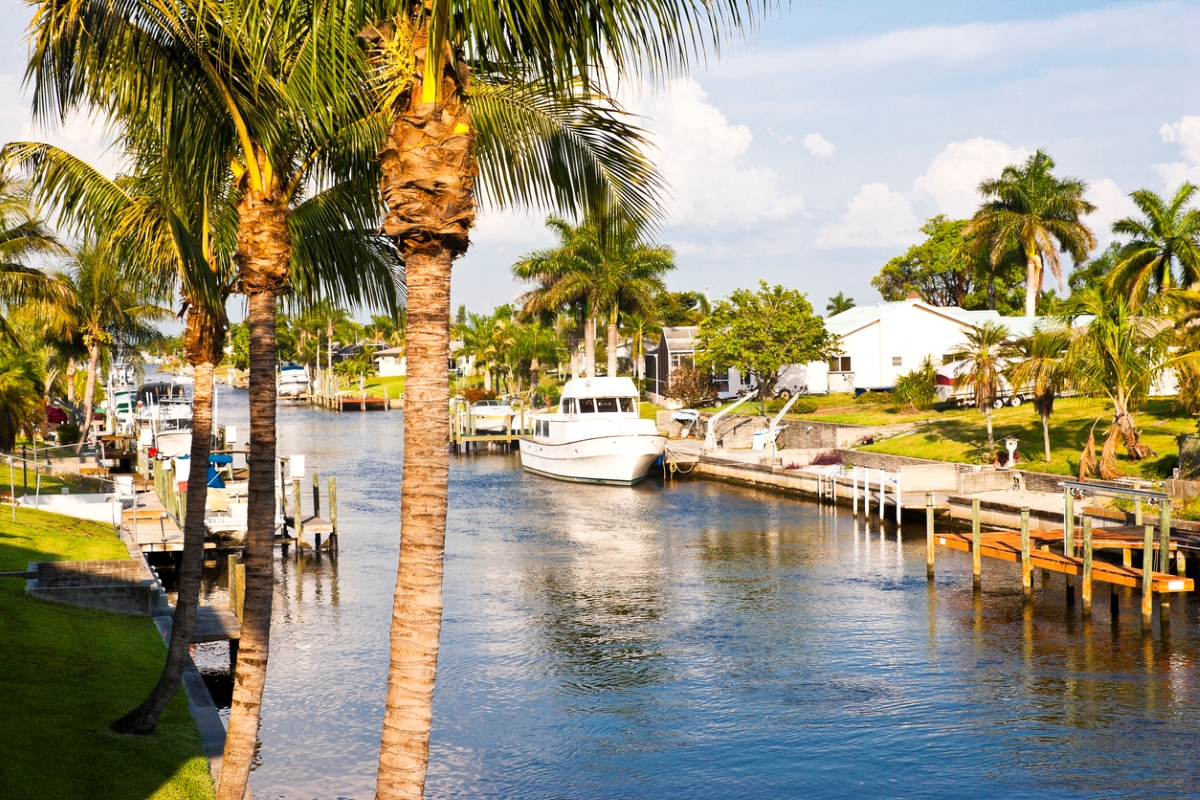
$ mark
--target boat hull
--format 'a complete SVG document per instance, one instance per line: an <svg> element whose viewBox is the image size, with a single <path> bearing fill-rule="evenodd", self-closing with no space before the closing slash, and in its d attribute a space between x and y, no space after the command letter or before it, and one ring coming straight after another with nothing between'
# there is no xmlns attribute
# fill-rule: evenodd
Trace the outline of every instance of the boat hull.
<svg viewBox="0 0 1200 800"><path fill-rule="evenodd" d="M655 461L662 453L667 440L665 436L635 435L615 435L599 437L561 444L550 444L526 437L520 440L520 454L524 470L557 479L576 482L629 485L642 481Z"/></svg>
<svg viewBox="0 0 1200 800"><path fill-rule="evenodd" d="M192 434L190 430L181 430L179 431L169 431L157 433L154 438L155 447L161 457L166 458L178 457L190 454Z"/></svg>

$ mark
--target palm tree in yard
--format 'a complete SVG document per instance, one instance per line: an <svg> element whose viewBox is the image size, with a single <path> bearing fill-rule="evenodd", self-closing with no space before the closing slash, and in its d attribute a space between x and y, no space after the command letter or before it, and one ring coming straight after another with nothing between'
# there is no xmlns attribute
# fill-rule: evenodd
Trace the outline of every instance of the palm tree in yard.
<svg viewBox="0 0 1200 800"><path fill-rule="evenodd" d="M595 321L602 318L607 324L607 374L614 377L617 372L618 325L622 313L652 314L656 308L656 296L666 290L661 276L675 267L671 248L645 242L646 223L619 211L592 215L577 227L555 216L547 220L547 225L560 239L556 247L531 253L514 264L513 273L520 279L539 284L525 296L526 310L532 312L552 309L577 301L585 303L589 323L585 330L585 363L590 366L589 376L594 375L594 335Z"/></svg>
<svg viewBox="0 0 1200 800"><path fill-rule="evenodd" d="M468 248L476 211L476 182L497 205L542 205L564 214L618 205L637 217L648 217L657 187L639 151L640 137L617 113L598 110L574 115L549 113L583 98L602 110L604 93L595 86L601 63L610 75L660 78L680 72L696 49L709 41L717 48L729 31L738 29L758 7L738 2L709 4L691 0L645 4L550 1L521 5L443 0L408 5L380 0L371 37L380 83L388 87L389 130L382 154L382 191L388 210L383 230L395 239L407 266L409 323L400 561L393 609L390 662L377 788L378 798L423 796L442 606L442 576L448 488L447 417L451 266Z"/></svg>
<svg viewBox="0 0 1200 800"><path fill-rule="evenodd" d="M846 297L844 293L840 291L837 295L830 297L826 307L826 310L829 316L834 316L855 307L855 303L853 298Z"/></svg>
<svg viewBox="0 0 1200 800"><path fill-rule="evenodd" d="M1034 317L1047 265L1062 285L1062 269L1058 252L1070 254L1075 263L1081 263L1096 243L1093 233L1080 219L1095 210L1094 205L1084 199L1087 183L1073 178L1058 178L1051 174L1056 162L1040 149L1028 158L1024 164L1005 167L998 179L984 180L979 187L979 192L986 200L962 233L987 255L994 268L1014 249L1021 253L1026 263L1026 317Z"/></svg>
<svg viewBox="0 0 1200 800"><path fill-rule="evenodd" d="M1005 374L1012 387L1031 387L1034 407L1041 419L1044 445L1044 461L1051 462L1049 422L1056 398L1068 384L1068 375L1063 365L1063 358L1070 341L1070 332L1060 326L1037 329L1031 336L1020 338L1014 344L1016 362Z"/></svg>
<svg viewBox="0 0 1200 800"><path fill-rule="evenodd" d="M1200 210L1186 207L1197 193L1197 186L1185 182L1169 202L1154 192L1145 189L1132 192L1130 196L1143 215L1142 219L1124 218L1112 223L1113 233L1133 238L1118 250L1107 284L1110 290L1121 293L1136 305L1144 301L1152 291L1161 292L1175 286L1187 287L1200 280Z"/></svg>
<svg viewBox="0 0 1200 800"><path fill-rule="evenodd" d="M1115 465L1115 450L1118 440L1123 443L1131 459L1140 460L1153 454L1150 448L1141 442L1133 416L1155 381L1171 365L1176 329L1165 322L1166 313L1175 300L1171 293L1161 294L1136 309L1127 297L1107 295L1095 289L1088 289L1067 302L1063 312L1067 319L1083 323L1073 331L1062 362L1072 384L1082 392L1108 397L1113 406L1112 425L1106 437L1101 476L1110 479L1121 476Z"/></svg>
<svg viewBox="0 0 1200 800"><path fill-rule="evenodd" d="M966 334L966 343L947 358L961 363L954 378L954 388L968 387L972 388L974 406L985 414L989 454L994 451L994 441L992 411L998 400L1004 371L1015 354L1009 341L1010 334L1007 328L999 324L989 322L973 328Z"/></svg>
<svg viewBox="0 0 1200 800"><path fill-rule="evenodd" d="M0 172L0 301L7 309L45 303L49 310L70 302L69 289L65 284L31 265L31 260L39 256L57 256L66 254L66 249L46 226L31 198L28 186L14 177L10 170L3 168ZM6 315L0 313L0 335L8 331Z"/></svg>
<svg viewBox="0 0 1200 800"><path fill-rule="evenodd" d="M151 131L164 160L200 176L222 172L234 189L236 289L247 296L250 343L250 480L243 622L223 768L217 795L222 800L241 800L252 761L268 655L273 578L275 455L276 298L291 290L304 302L325 296L389 308L396 304L397 255L385 238L371 234L380 221L377 152L384 128L358 89L364 66L346 18L328 16L329 7L317 2L238 0L208 4L42 0L34 13L29 73L36 116L60 119L78 106L99 110L131 129Z"/></svg>

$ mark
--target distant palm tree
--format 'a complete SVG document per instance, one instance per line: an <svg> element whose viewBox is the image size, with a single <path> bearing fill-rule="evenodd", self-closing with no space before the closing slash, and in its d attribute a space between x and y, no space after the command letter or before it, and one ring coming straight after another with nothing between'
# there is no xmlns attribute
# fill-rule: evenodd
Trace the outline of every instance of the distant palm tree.
<svg viewBox="0 0 1200 800"><path fill-rule="evenodd" d="M1118 251L1106 285L1110 290L1120 292L1136 305L1143 301L1152 290L1160 292L1175 286L1188 286L1200 280L1200 210L1185 207L1197 192L1197 186L1185 182L1168 203L1156 193L1145 189L1132 192L1130 196L1143 215L1143 219L1123 218L1113 223L1112 232L1133 238Z"/></svg>
<svg viewBox="0 0 1200 800"><path fill-rule="evenodd" d="M1049 419L1052 413L1055 400L1067 384L1068 373L1063 366L1063 358L1070 341L1070 334L1064 327L1056 326L1037 330L1030 336L1015 341L1015 356L1018 360L1005 374L1013 388L1031 387L1035 409L1041 418L1044 444L1044 461L1051 462L1051 449L1049 431Z"/></svg>
<svg viewBox="0 0 1200 800"><path fill-rule="evenodd" d="M585 303L588 323L585 329L585 372L590 377L595 376L595 320L607 320L607 342L608 376L617 374L618 327L621 313L652 314L656 307L656 296L666 290L661 275L674 268L674 253L669 247L645 242L646 223L619 210L592 215L578 226L551 216L546 224L559 238L558 246L525 255L512 269L517 278L539 284L522 298L529 313L557 308L579 300Z"/></svg>
<svg viewBox="0 0 1200 800"><path fill-rule="evenodd" d="M834 316L855 307L855 302L853 298L846 297L843 292L839 291L837 295L830 297L826 307L829 316Z"/></svg>
<svg viewBox="0 0 1200 800"><path fill-rule="evenodd" d="M970 386L974 394L974 406L985 413L989 453L994 449L992 411L997 402L1003 373L1014 354L1014 350L1009 342L1010 332L1005 326L989 322L973 328L966 335L967 343L948 356L952 361L962 361L953 381L955 388Z"/></svg>
<svg viewBox="0 0 1200 800"><path fill-rule="evenodd" d="M1083 198L1087 183L1075 178L1057 179L1051 172L1056 162L1040 149L1022 164L1005 167L998 179L986 180L979 185L979 192L988 201L978 210L964 231L964 235L975 242L976 247L986 252L992 265L998 265L1011 250L1018 249L1026 261L1026 317L1035 316L1045 268L1048 264L1061 285L1063 273L1057 251L1068 253L1079 264L1097 243L1092 231L1081 221L1081 217L1095 210L1095 206Z"/></svg>

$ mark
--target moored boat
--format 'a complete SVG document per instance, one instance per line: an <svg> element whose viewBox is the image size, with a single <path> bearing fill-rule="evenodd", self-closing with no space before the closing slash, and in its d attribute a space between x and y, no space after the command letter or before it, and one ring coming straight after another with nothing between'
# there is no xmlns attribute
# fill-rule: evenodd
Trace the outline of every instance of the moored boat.
<svg viewBox="0 0 1200 800"><path fill-rule="evenodd" d="M277 383L277 395L282 398L291 398L307 396L311 393L311 381L307 366L292 364L288 364L281 367Z"/></svg>
<svg viewBox="0 0 1200 800"><path fill-rule="evenodd" d="M481 400L471 404L470 413L473 420L475 431L483 433L506 433L511 420L515 413L511 406L503 400Z"/></svg>
<svg viewBox="0 0 1200 800"><path fill-rule="evenodd" d="M667 438L658 433L654 420L644 420L639 417L637 388L630 378L604 378L573 379L567 383L557 412L537 414L533 418L533 434L520 438L520 453L523 466L526 470L562 480L630 485L643 480L654 462L663 452Z"/></svg>

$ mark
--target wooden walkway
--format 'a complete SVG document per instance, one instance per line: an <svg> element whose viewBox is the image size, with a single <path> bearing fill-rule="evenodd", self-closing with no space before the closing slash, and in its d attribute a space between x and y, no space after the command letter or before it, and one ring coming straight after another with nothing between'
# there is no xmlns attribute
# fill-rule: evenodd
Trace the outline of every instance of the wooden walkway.
<svg viewBox="0 0 1200 800"><path fill-rule="evenodd" d="M193 644L228 640L235 639L240 639L240 622L236 614L230 609L217 606L202 605L197 608L197 614L194 631L191 640Z"/></svg>
<svg viewBox="0 0 1200 800"><path fill-rule="evenodd" d="M1032 567L1074 576L1084 576L1084 559L1034 548L1035 541L1047 548L1050 541L1062 542L1062 531L1054 538L1051 531L1030 532L1030 563ZM1019 533L980 533L980 555L1017 563L1021 562L1021 538ZM1095 581L1136 588L1142 586L1143 570L1131 566L1117 565L1102 561L1092 561L1092 578ZM1151 576L1151 591L1158 593L1178 593L1194 591L1193 579L1154 571ZM965 552L972 552L972 533L938 533L937 544ZM1123 537L1108 537L1109 531L1101 530L1093 540L1093 549L1107 548L1134 549L1134 543ZM1135 549L1142 549L1143 544L1140 540ZM1099 542L1110 542L1106 546Z"/></svg>
<svg viewBox="0 0 1200 800"><path fill-rule="evenodd" d="M139 493L136 509L125 509L122 514L122 532L131 537L139 549L145 552L178 551L183 550L183 532L167 511L153 490Z"/></svg>

